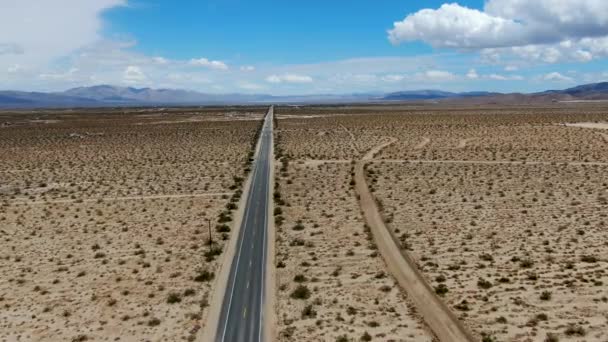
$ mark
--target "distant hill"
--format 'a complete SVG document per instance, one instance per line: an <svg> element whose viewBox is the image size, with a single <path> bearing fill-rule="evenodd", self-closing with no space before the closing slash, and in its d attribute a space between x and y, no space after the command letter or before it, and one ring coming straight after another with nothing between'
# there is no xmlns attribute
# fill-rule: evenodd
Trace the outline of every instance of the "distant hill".
<svg viewBox="0 0 608 342"><path fill-rule="evenodd" d="M505 94L491 94L479 97L475 97L455 99L450 99L449 102L473 104L537 104L561 102L598 101L608 101L608 82L597 83L582 85L562 90L549 90L541 92L526 94L519 93Z"/></svg>
<svg viewBox="0 0 608 342"><path fill-rule="evenodd" d="M427 101L472 104L527 104L571 101L608 100L608 82L582 85L564 90L550 90L538 93L524 94L519 93L505 94L480 91L455 93L438 90L426 90L404 91L382 94L377 93L297 95L291 96L277 96L262 94L212 94L186 90L122 87L107 85L74 88L66 91L49 93L14 91L0 91L0 108L72 107L136 106L157 105L199 105L222 104L283 103L352 103L410 101Z"/></svg>
<svg viewBox="0 0 608 342"><path fill-rule="evenodd" d="M386 95L382 97L382 100L387 100L391 101L398 100L434 100L454 98L475 97L487 96L492 95L498 95L498 93L482 92L483 91L475 92L468 92L458 93L448 92L437 90L417 90L415 91L403 91L386 94Z"/></svg>

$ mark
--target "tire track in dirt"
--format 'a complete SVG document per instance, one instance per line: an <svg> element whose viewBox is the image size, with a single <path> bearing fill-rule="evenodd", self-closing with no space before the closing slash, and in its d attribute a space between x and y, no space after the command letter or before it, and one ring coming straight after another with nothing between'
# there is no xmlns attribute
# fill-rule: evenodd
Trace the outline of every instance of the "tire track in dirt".
<svg viewBox="0 0 608 342"><path fill-rule="evenodd" d="M345 130L349 135L351 139L351 145L352 147L356 152L359 156L361 153L361 152L358 146L357 147L356 139L353 133L345 126L341 124L338 125Z"/></svg>
<svg viewBox="0 0 608 342"><path fill-rule="evenodd" d="M456 149L464 149L470 141L471 142L477 140L477 138L468 138L466 139L461 139L456 147Z"/></svg>
<svg viewBox="0 0 608 342"><path fill-rule="evenodd" d="M415 150L423 149L426 146L431 142L431 139L424 136L423 141L422 141L416 145L414 147Z"/></svg>
<svg viewBox="0 0 608 342"><path fill-rule="evenodd" d="M391 140L373 148L361 159L355 164L355 188L358 195L361 208L366 222L369 226L375 241L389 271L399 284L409 295L423 319L440 341L450 342L455 341L474 341L473 336L456 317L450 310L436 295L417 268L412 258L400 248L394 236L385 225L374 198L366 182L365 175L365 166L384 148L394 143L397 139L391 137Z"/></svg>

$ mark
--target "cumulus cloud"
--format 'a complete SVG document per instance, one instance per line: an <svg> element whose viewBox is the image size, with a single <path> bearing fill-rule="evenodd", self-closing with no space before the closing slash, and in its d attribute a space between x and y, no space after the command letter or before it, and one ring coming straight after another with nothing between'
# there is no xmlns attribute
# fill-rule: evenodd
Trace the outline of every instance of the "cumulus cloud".
<svg viewBox="0 0 608 342"><path fill-rule="evenodd" d="M255 71L255 67L253 66L241 66L240 69L242 71L248 72Z"/></svg>
<svg viewBox="0 0 608 342"><path fill-rule="evenodd" d="M125 0L58 0L52 1L21 0L17 1L0 1L0 68L5 68L17 63L29 67L44 65L55 59L66 55L83 47L94 43L101 38L99 33L102 27L101 13L106 9L127 4Z"/></svg>
<svg viewBox="0 0 608 342"><path fill-rule="evenodd" d="M390 74L382 77L382 80L386 82L399 82L404 80L408 77L406 75L396 74Z"/></svg>
<svg viewBox="0 0 608 342"><path fill-rule="evenodd" d="M17 54L23 54L24 51L22 47L14 43L0 43L0 55Z"/></svg>
<svg viewBox="0 0 608 342"><path fill-rule="evenodd" d="M141 84L141 83L146 81L147 77L145 73L143 72L139 66L128 66L125 70L123 74L123 81L124 83L133 84Z"/></svg>
<svg viewBox="0 0 608 342"><path fill-rule="evenodd" d="M224 62L215 60L210 60L206 58L201 58L197 59L191 59L189 63L194 66L200 66L216 70L228 70L228 67Z"/></svg>
<svg viewBox="0 0 608 342"><path fill-rule="evenodd" d="M522 76L518 75L507 75L495 74L491 74L486 77L489 79L499 81L520 81L524 79Z"/></svg>
<svg viewBox="0 0 608 342"><path fill-rule="evenodd" d="M238 82L238 87L245 90L254 91L258 91L266 88L262 85L255 83L247 81L240 81L242 82Z"/></svg>
<svg viewBox="0 0 608 342"><path fill-rule="evenodd" d="M305 75L294 74L288 73L287 74L279 75L271 75L266 78L266 81L270 83L313 83L313 79L309 76Z"/></svg>
<svg viewBox="0 0 608 342"><path fill-rule="evenodd" d="M43 80L72 80L79 70L78 68L72 68L66 72L54 73L46 73L40 74L39 78Z"/></svg>
<svg viewBox="0 0 608 342"><path fill-rule="evenodd" d="M422 79L433 81L444 81L451 80L457 78L455 77L457 76L450 72L441 70L429 70L422 73L417 74L417 78Z"/></svg>
<svg viewBox="0 0 608 342"><path fill-rule="evenodd" d="M588 61L597 57L608 56L608 0L487 0L483 10L472 9L456 4L445 4L437 9L425 9L409 15L403 20L394 23L394 27L388 33L389 40L394 44L412 41L422 41L439 48L451 48L469 50L482 50L486 57L494 58L508 52L522 58L548 63L566 60Z"/></svg>
<svg viewBox="0 0 608 342"><path fill-rule="evenodd" d="M169 62L166 58L160 57L154 57L153 56L152 61L157 64L164 65L168 64Z"/></svg>
<svg viewBox="0 0 608 342"><path fill-rule="evenodd" d="M479 77L479 75L475 69L470 69L466 75L467 78L472 79L478 79Z"/></svg>
<svg viewBox="0 0 608 342"><path fill-rule="evenodd" d="M558 72L552 72L543 76L543 80L547 81L562 82L572 82L574 81L571 77L565 76Z"/></svg>

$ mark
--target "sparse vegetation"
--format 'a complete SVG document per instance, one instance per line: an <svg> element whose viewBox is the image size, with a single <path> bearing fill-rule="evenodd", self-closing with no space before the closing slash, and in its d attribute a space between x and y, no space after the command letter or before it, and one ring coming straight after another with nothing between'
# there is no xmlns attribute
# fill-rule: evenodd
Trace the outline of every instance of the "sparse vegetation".
<svg viewBox="0 0 608 342"><path fill-rule="evenodd" d="M231 222L216 223L222 213L229 218L237 208L245 176L246 162L264 107L215 108L162 108L78 109L68 111L44 110L28 113L0 112L0 151L13 151L0 154L0 236L3 248L20 267L3 268L3 279L15 279L0 284L0 304L7 314L27 313L24 323L3 325L0 329L0 340L35 340L44 338L32 333L53 325L53 341L113 339L141 340L150 338L153 328L155 339L168 340L182 337L184 316L204 317L207 309L206 303L227 240L231 232ZM90 312L95 312L95 320L103 328L77 335L91 318ZM213 245L208 244L208 223L211 222ZM69 293L69 300L56 300L61 293ZM167 306L171 307L172 315L166 315ZM58 318L65 322L65 328L58 324ZM121 335L113 335L112 331L122 331ZM193 335L200 339L200 334L193 330Z"/></svg>

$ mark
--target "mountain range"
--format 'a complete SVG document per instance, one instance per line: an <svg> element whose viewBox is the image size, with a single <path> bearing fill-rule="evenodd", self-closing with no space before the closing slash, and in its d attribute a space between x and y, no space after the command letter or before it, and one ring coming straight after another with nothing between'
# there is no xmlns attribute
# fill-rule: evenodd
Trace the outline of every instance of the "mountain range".
<svg viewBox="0 0 608 342"><path fill-rule="evenodd" d="M159 105L199 105L222 104L283 103L351 103L408 101L427 102L447 102L479 104L497 103L502 104L524 104L569 101L587 101L608 100L608 82L581 85L563 90L549 90L530 94L516 93L507 94L481 91L456 93L437 90L422 90L394 92L385 94L375 93L365 93L334 95L330 94L285 96L276 96L264 94L211 94L185 90L123 87L104 85L74 88L61 92L48 92L0 91L0 108L72 107L142 106Z"/></svg>

